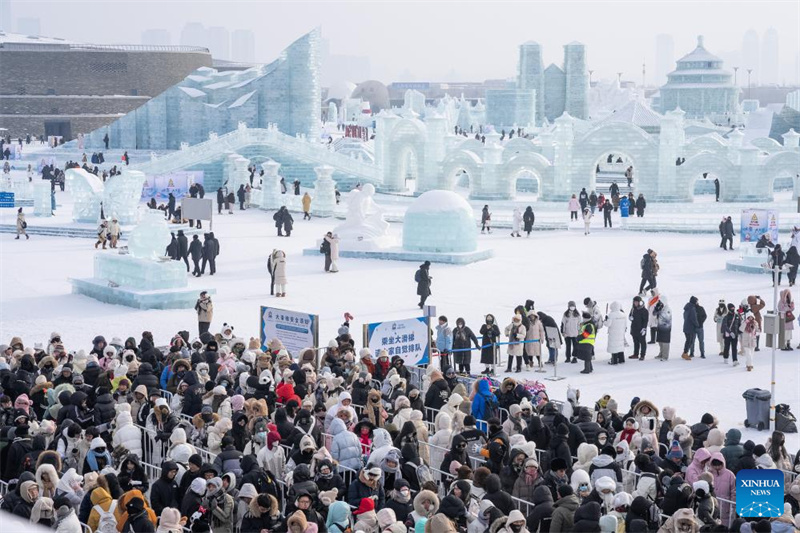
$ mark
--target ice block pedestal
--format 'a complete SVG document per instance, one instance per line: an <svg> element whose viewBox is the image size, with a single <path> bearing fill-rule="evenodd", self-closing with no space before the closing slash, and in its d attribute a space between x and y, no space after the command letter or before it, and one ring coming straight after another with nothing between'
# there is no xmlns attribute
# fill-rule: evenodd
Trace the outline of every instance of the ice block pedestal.
<svg viewBox="0 0 800 533"><path fill-rule="evenodd" d="M110 252L97 252L94 259L94 277L86 279L71 279L73 293L86 295L102 302L143 309L178 309L193 308L202 289L212 294L216 291L200 287L189 287L188 276L185 265L182 261L174 261L161 256L171 238L162 215L144 212L142 221L132 232L128 242L129 255Z"/></svg>

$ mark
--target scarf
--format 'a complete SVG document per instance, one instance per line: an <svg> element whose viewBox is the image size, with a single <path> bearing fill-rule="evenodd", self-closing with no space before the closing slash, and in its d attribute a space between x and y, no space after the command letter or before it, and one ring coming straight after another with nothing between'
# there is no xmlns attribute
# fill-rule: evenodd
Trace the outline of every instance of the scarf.
<svg viewBox="0 0 800 533"><path fill-rule="evenodd" d="M533 474L525 474L525 481L526 485L533 485L538 478L539 474L537 469Z"/></svg>
<svg viewBox="0 0 800 533"><path fill-rule="evenodd" d="M53 500L46 497L40 497L35 503L32 508L30 518L30 523L36 524L43 520L50 520L53 516Z"/></svg>
<svg viewBox="0 0 800 533"><path fill-rule="evenodd" d="M390 494L391 499L399 503L407 504L411 499L411 495L405 496L399 491L393 489Z"/></svg>

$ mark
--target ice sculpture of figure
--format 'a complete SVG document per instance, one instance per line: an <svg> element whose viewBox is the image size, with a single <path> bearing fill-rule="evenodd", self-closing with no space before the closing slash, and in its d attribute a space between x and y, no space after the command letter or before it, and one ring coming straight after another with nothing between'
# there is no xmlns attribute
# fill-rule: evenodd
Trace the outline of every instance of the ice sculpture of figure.
<svg viewBox="0 0 800 533"><path fill-rule="evenodd" d="M66 182L74 202L73 209L73 220L76 222L86 222L95 223L100 218L101 204L103 200L103 183L97 176L86 171L80 168L72 168L65 171Z"/></svg>
<svg viewBox="0 0 800 533"><path fill-rule="evenodd" d="M109 178L105 185L103 196L103 205L106 218L115 217L121 225L136 224L137 208L142 195L142 188L146 178L143 172L126 170L121 173Z"/></svg>
<svg viewBox="0 0 800 533"><path fill-rule="evenodd" d="M129 236L128 241L128 250L134 258L156 260L164 256L166 248L172 239L164 217L161 211L147 209L141 211L140 222L133 230Z"/></svg>
<svg viewBox="0 0 800 533"><path fill-rule="evenodd" d="M344 240L355 239L360 241L388 236L389 224L383 219L383 211L374 201L375 187L368 183L363 186L361 191L354 189L349 193L347 214L345 223L337 227L334 231Z"/></svg>

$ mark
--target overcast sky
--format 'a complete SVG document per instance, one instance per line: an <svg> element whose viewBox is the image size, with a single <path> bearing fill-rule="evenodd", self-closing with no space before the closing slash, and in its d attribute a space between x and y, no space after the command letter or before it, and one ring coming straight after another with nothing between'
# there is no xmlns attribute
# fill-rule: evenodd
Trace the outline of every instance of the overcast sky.
<svg viewBox="0 0 800 533"><path fill-rule="evenodd" d="M625 78L640 81L642 61L654 69L655 35L662 33L673 34L676 59L694 48L697 34L704 34L707 49L718 54L741 50L743 34L752 27L761 37L770 26L779 31L781 77L797 83L800 42L800 1L655 1L639 0L627 2L468 2L395 2L372 0L361 2L320 1L316 2L219 1L201 0L135 0L67 1L11 0L13 17L40 17L42 34L79 41L102 43L139 43L142 30L159 27L171 32L172 44L179 44L181 29L186 22L199 22L207 26L225 26L228 30L251 29L256 33L256 59L267 63L290 42L316 26L320 26L333 54L369 56L372 77L388 83L409 72L418 80L460 79L470 81L514 77L519 43L534 39L543 45L545 63L562 63L562 45L577 39L587 45L589 65L597 77L615 77L620 70Z"/></svg>

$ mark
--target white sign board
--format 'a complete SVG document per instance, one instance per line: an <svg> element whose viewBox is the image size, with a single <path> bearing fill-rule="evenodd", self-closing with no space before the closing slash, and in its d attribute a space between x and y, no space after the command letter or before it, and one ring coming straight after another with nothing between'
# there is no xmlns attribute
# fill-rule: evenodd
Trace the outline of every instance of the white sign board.
<svg viewBox="0 0 800 533"><path fill-rule="evenodd" d="M267 343L274 338L278 338L283 344L290 354L296 357L303 349L318 347L318 316L311 314L275 308L261 306L261 342L262 350L267 350Z"/></svg>
<svg viewBox="0 0 800 533"><path fill-rule="evenodd" d="M386 350L390 358L400 356L407 365L429 364L429 331L427 319L423 317L409 319L374 323L364 325L364 344L376 358L381 350Z"/></svg>
<svg viewBox="0 0 800 533"><path fill-rule="evenodd" d="M212 220L213 212L213 200L210 198L183 198L181 201L181 215L183 219L194 220Z"/></svg>

